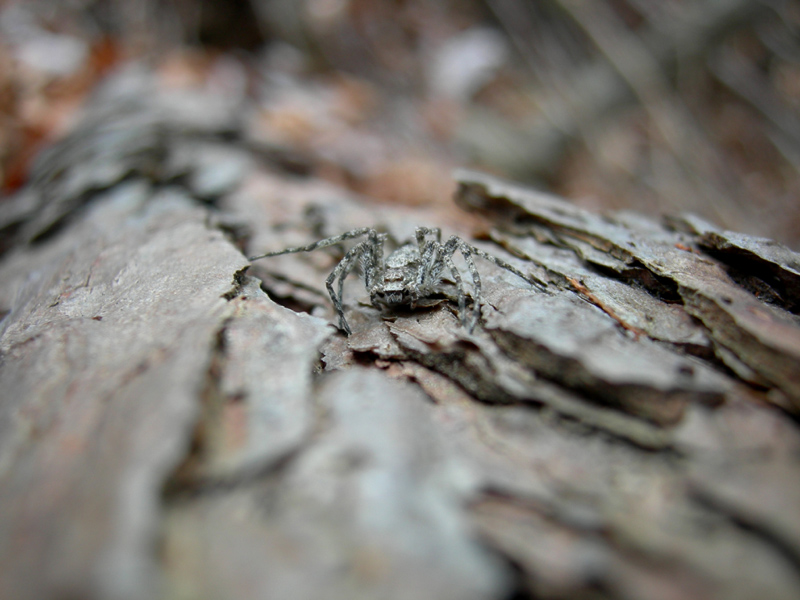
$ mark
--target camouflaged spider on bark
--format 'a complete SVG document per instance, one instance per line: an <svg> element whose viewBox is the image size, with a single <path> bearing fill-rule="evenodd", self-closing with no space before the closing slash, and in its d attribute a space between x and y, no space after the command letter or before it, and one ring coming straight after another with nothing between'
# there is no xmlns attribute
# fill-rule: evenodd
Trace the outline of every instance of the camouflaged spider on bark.
<svg viewBox="0 0 800 600"><path fill-rule="evenodd" d="M453 234L445 244L441 242L440 228L416 227L416 241L403 244L384 258L384 244L388 235L366 226L304 246L289 248L251 257L250 261L285 254L311 251L331 246L346 240L368 236L348 251L327 278L326 285L335 309L339 317L340 328L349 336L352 332L345 318L342 301L344 281L353 268L360 263L365 285L371 304L377 308L397 309L401 307L416 308L439 293L446 270L455 284L462 325L471 332L480 317L481 280L472 255L480 256L543 290L544 285L501 259L485 252ZM461 253L472 278L472 291L468 293L461 274L453 262L453 256L457 250ZM468 295L472 298L472 320L467 316L466 305ZM333 288L338 277L338 289Z"/></svg>

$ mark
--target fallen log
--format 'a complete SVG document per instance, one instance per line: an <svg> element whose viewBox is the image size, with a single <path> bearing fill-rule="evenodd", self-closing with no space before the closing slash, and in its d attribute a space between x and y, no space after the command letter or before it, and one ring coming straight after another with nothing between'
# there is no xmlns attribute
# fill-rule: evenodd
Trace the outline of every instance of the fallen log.
<svg viewBox="0 0 800 600"><path fill-rule="evenodd" d="M40 161L28 187L2 205L0 222L7 248L0 261L0 584L1 598L498 598L797 598L800 594L800 326L797 315L800 268L797 254L772 242L721 230L686 214L661 222L630 214L593 214L555 197L467 170L456 174L458 206L483 215L485 235L475 237L456 207L449 214L374 203L296 169L297 156L254 149L225 103L198 104L197 119L153 94L136 94L137 102L113 97ZM377 227L392 244L409 240L416 226L442 226L546 285L543 290L487 262L477 262L483 286L480 324L469 332L450 293L416 310L382 311L371 304L355 275L344 285L344 305L352 336L338 330L324 281L349 245L249 262L245 256L305 244L358 227Z"/></svg>

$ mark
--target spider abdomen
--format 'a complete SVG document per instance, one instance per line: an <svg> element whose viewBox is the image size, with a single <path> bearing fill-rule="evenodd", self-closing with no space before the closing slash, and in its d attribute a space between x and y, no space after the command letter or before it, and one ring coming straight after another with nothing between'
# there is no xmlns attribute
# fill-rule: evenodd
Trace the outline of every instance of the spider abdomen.
<svg viewBox="0 0 800 600"><path fill-rule="evenodd" d="M387 270L397 270L401 272L407 272L410 268L414 268L420 263L420 255L418 249L414 246L410 244L406 244L389 254L385 261L385 266Z"/></svg>

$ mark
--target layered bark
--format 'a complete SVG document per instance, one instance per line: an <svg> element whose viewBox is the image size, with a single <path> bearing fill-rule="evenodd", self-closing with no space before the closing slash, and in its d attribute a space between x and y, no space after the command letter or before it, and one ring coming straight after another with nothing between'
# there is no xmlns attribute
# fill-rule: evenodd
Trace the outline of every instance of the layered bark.
<svg viewBox="0 0 800 600"><path fill-rule="evenodd" d="M100 98L104 108L43 158L29 187L3 206L2 224L9 248L0 262L0 305L7 313L0 327L0 596L4 598L547 598L797 598L800 594L800 326L797 315L800 263L796 254L767 240L719 230L689 215L660 222L631 214L593 214L550 196L475 173L456 173L458 207L447 212L380 205L313 177L296 175L296 157L249 144L234 113L222 103L198 104L197 119L159 98L132 103ZM485 289L481 323L471 334L461 326L450 301L413 312L386 314L369 305L355 276L344 287L351 337L336 331L323 281L342 254L335 249L271 258L249 268L243 256L305 243L361 226L378 226L401 242L420 224L471 237L462 209L482 213L487 234L475 243L548 283L542 292L488 263L478 263Z"/></svg>

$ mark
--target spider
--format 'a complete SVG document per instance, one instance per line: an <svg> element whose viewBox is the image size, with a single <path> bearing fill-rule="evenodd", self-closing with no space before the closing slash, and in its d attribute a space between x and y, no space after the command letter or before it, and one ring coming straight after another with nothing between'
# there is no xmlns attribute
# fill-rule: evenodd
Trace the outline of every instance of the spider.
<svg viewBox="0 0 800 600"><path fill-rule="evenodd" d="M334 245L346 240L368 236L348 251L327 278L326 285L339 320L339 327L349 336L352 332L345 318L342 303L344 280L360 260L366 289L372 306L391 309L402 307L417 308L439 292L443 271L447 270L455 283L461 320L464 327L471 333L480 316L481 280L472 255L478 255L543 290L545 284L524 274L510 264L468 243L456 235L451 236L446 243L441 243L441 232L439 228L417 227L415 233L416 241L403 244L384 258L384 243L389 235L365 226L305 246L295 247L251 257L250 261L285 254L310 251ZM456 251L461 252L472 278L472 319L468 318L466 308L467 292L461 275L451 259ZM334 283L338 277L338 290L334 291Z"/></svg>

